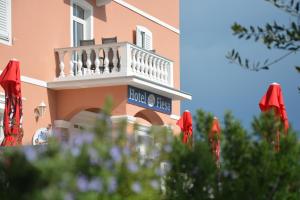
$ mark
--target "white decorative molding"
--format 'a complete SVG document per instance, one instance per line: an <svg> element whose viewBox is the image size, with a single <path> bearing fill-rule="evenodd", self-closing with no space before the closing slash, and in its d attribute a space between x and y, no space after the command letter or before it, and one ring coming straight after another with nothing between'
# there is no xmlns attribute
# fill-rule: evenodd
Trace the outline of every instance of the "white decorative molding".
<svg viewBox="0 0 300 200"><path fill-rule="evenodd" d="M47 88L47 82L45 81L40 80L33 78L31 78L27 76L21 76L21 81L23 81L23 82L35 85L42 87Z"/></svg>
<svg viewBox="0 0 300 200"><path fill-rule="evenodd" d="M98 87L124 85L130 85L135 87L142 88L146 90L163 96L168 97L174 100L191 100L192 96L191 95L178 90L151 82L136 76L131 76L123 77L125 76L115 77L106 77L106 78L94 76L95 77L81 77L80 79L76 78L70 79L69 80L48 82L48 88L56 90L71 89L87 88Z"/></svg>
<svg viewBox="0 0 300 200"><path fill-rule="evenodd" d="M170 114L170 118L175 120L179 120L180 118L180 116L172 114L171 116Z"/></svg>
<svg viewBox="0 0 300 200"><path fill-rule="evenodd" d="M130 4L126 2L123 0L115 0L113 1L129 9L146 18L166 28L178 34L180 34L180 30L166 23L151 15Z"/></svg>
<svg viewBox="0 0 300 200"><path fill-rule="evenodd" d="M40 80L26 76L21 76L21 81L27 83L35 85L42 87L47 88L47 82L45 81ZM0 74L1 74L3 70L0 70ZM25 99L21 98L24 100L27 100Z"/></svg>
<svg viewBox="0 0 300 200"><path fill-rule="evenodd" d="M142 124L138 124L137 130L135 130L141 134L139 135L148 135L148 131L150 130L151 126L151 125Z"/></svg>
<svg viewBox="0 0 300 200"><path fill-rule="evenodd" d="M144 89L157 94L171 98L174 100L192 100L192 96L190 94L184 93L183 92L169 87L165 87L161 85L141 79L137 77L134 77L132 80L132 85L130 82L130 85L138 87L142 87Z"/></svg>
<svg viewBox="0 0 300 200"><path fill-rule="evenodd" d="M68 121L62 120L55 120L54 123L54 127L57 128L69 128L71 125L72 124Z"/></svg>
<svg viewBox="0 0 300 200"><path fill-rule="evenodd" d="M127 122L132 124L136 122L136 118L132 116L128 115L117 115L115 116L111 116L112 123L113 122L119 122L123 120L126 120Z"/></svg>

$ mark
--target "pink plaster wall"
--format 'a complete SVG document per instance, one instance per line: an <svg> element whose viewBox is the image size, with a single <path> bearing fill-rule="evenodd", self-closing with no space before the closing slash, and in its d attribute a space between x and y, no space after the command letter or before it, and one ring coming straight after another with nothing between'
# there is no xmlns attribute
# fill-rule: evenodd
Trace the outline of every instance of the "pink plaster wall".
<svg viewBox="0 0 300 200"><path fill-rule="evenodd" d="M13 43L11 47L0 43L0 68L3 69L6 65L9 59L16 58L21 61L21 74L24 75L43 80L53 80L54 78L56 66L54 52L54 48L59 47L69 46L70 42L70 21L69 23L70 10L69 6L62 1L64 0L56 0L46 1L36 0L16 1L12 1L12 31Z"/></svg>
<svg viewBox="0 0 300 200"><path fill-rule="evenodd" d="M57 119L65 120L69 120L77 113L83 110L90 108L100 108L102 109L105 102L106 97L111 96L113 99L113 104L112 115L126 115L127 91L127 86L118 86L114 87L108 87L94 88L82 89L68 90L56 91L56 110L57 116L56 114Z"/></svg>
<svg viewBox="0 0 300 200"><path fill-rule="evenodd" d="M162 21L178 29L179 29L180 22L179 9L180 4L179 0L150 0L152 1L146 0L126 0L128 3L142 10L147 13L152 15L158 18Z"/></svg>
<svg viewBox="0 0 300 200"><path fill-rule="evenodd" d="M14 57L20 60L21 70L21 75L46 81L50 81L54 80L57 68L54 48L70 47L70 0L50 0L46 1L36 0L12 0L12 36L13 40L11 46L0 43L0 69L4 68L9 60ZM25 131L24 144L30 144L34 133L38 128L45 127L54 120L70 117L74 110L84 108L84 106L93 107L101 107L104 101L104 97L109 94L113 96L116 102L113 112L114 115L131 114L138 112L141 108L131 105L127 105L127 86L83 89L54 91L41 87L25 83L22 84L23 95L26 99L24 102L24 127ZM110 37L117 36L119 42L126 41L131 43L135 43L135 31L138 24L146 27L153 32L153 47L158 54L174 61L174 82L175 88L180 89L180 70L179 39L180 35L122 6L115 2L112 2L104 7L95 7L95 0L86 0L94 6L94 37L98 45L101 41L101 37ZM165 22L177 28L179 27L179 0L138 0L125 0L129 3ZM42 100L47 104L47 111L45 116L35 122L33 110ZM173 114L180 115L180 103L177 101L173 101ZM166 115L158 113L166 123L175 123Z"/></svg>
<svg viewBox="0 0 300 200"><path fill-rule="evenodd" d="M52 81L55 77L56 64L54 48L70 47L70 13L69 0L53 0L49 1L31 0L26 1L12 1L12 32L13 44L10 46L4 45L0 43L0 51L1 55L0 62L0 68L4 68L9 59L15 57L21 61L21 74L27 76L47 81ZM102 37L108 37L117 36L119 41L128 41L135 44L135 37L134 33L137 25L142 25L147 27L153 32L153 46L157 53L174 61L174 79L176 88L180 88L179 77L179 35L168 29L137 14L113 1L105 7L95 7L95 0L88 0L94 7L94 36L96 43L100 43ZM152 13L158 18L170 18L178 19L178 17L171 17L170 14L178 15L177 3L173 3L168 12L163 12L163 7L159 6L155 3L139 3L136 7L147 8L158 11Z"/></svg>

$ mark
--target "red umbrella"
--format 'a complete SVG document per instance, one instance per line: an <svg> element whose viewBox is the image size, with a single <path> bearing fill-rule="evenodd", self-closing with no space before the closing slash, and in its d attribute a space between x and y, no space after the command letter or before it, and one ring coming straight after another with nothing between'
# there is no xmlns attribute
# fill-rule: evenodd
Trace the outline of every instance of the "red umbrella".
<svg viewBox="0 0 300 200"><path fill-rule="evenodd" d="M1 145L4 146L13 146L22 144L23 131L21 122L22 114L22 104L21 85L20 74L19 61L15 60L11 60L3 71L0 77L0 84L5 91L5 105L3 125L4 129L4 133L5 137Z"/></svg>
<svg viewBox="0 0 300 200"><path fill-rule="evenodd" d="M259 106L262 112L268 112L266 111L274 110L275 114L281 119L284 125L285 131L285 135L286 133L287 135L289 126L288 119L283 98L283 96L280 84L276 83L272 83L269 87L266 94L263 96L259 104ZM277 134L276 139L277 137L277 145L276 149L279 150L279 144L280 134L278 130Z"/></svg>
<svg viewBox="0 0 300 200"><path fill-rule="evenodd" d="M209 134L209 141L211 145L212 151L212 153L216 156L216 160L218 164L219 163L220 155L220 138L221 130L219 122L217 117L214 117L210 133Z"/></svg>
<svg viewBox="0 0 300 200"><path fill-rule="evenodd" d="M181 117L177 122L176 124L180 127L184 135L183 136L183 140L182 142L186 144L188 143L189 138L192 138L193 132L192 124L192 120L191 113L187 110L186 110Z"/></svg>

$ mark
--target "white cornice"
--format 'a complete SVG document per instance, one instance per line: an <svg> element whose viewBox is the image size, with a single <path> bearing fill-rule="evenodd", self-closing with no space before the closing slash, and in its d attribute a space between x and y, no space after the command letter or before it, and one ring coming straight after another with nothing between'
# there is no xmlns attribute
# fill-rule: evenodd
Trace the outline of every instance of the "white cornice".
<svg viewBox="0 0 300 200"><path fill-rule="evenodd" d="M27 76L21 76L21 81L27 83L35 85L42 87L47 88L47 82L33 78L31 78ZM0 70L0 74L1 74L3 70Z"/></svg>
<svg viewBox="0 0 300 200"><path fill-rule="evenodd" d="M180 118L180 116L172 114L171 116L170 114L170 118L175 120L179 120Z"/></svg>
<svg viewBox="0 0 300 200"><path fill-rule="evenodd" d="M136 118L132 116L128 115L120 115L116 116L111 116L111 120L114 122L119 122L123 120L127 121L128 123L132 123L132 124L136 122Z"/></svg>
<svg viewBox="0 0 300 200"><path fill-rule="evenodd" d="M129 9L146 18L166 28L178 34L180 34L180 30L168 24L153 16L147 13L132 5L128 3L123 0L115 0L113 1Z"/></svg>
<svg viewBox="0 0 300 200"><path fill-rule="evenodd" d="M23 82L35 85L42 87L47 88L47 82L33 78L32 78L25 76L21 76L21 81L23 81Z"/></svg>
<svg viewBox="0 0 300 200"><path fill-rule="evenodd" d="M68 77L64 80L60 80L58 79L52 82L48 82L48 88L56 90L71 89L75 89L86 88L110 86L125 85L129 85L144 89L149 91L163 96L168 97L174 100L191 100L192 96L191 95L175 89L148 81L133 75L133 76L106 77L100 78L96 76L92 77Z"/></svg>
<svg viewBox="0 0 300 200"><path fill-rule="evenodd" d="M54 127L57 128L70 128L71 124L69 121L61 120L54 120Z"/></svg>

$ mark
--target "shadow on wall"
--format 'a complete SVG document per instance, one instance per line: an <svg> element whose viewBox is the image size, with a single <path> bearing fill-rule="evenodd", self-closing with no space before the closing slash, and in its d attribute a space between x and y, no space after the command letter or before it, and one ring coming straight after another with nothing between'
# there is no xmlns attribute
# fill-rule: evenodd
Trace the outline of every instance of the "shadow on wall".
<svg viewBox="0 0 300 200"><path fill-rule="evenodd" d="M133 34L132 39L134 40L132 40L134 44L137 44L136 37L136 30L133 30Z"/></svg>
<svg viewBox="0 0 300 200"><path fill-rule="evenodd" d="M48 111L49 109L51 124L55 123L54 122L55 119L56 121L56 102L55 98L56 92L53 90L47 89L48 102L49 106Z"/></svg>
<svg viewBox="0 0 300 200"><path fill-rule="evenodd" d="M60 73L60 67L59 66L60 62L58 53L54 53L55 59L56 68L55 69L55 77L59 77Z"/></svg>
<svg viewBox="0 0 300 200"><path fill-rule="evenodd" d="M94 17L100 20L105 22L107 21L106 10L106 6L102 6L100 7L96 6L96 0L86 0L88 3L92 5L94 9L93 13L93 17ZM71 0L63 0L65 4L69 5L71 4Z"/></svg>
<svg viewBox="0 0 300 200"><path fill-rule="evenodd" d="M142 110L135 114L134 117L142 118L143 119L149 122L150 124L155 125L164 125L164 123L160 117L157 113L151 110L143 109L145 110Z"/></svg>

